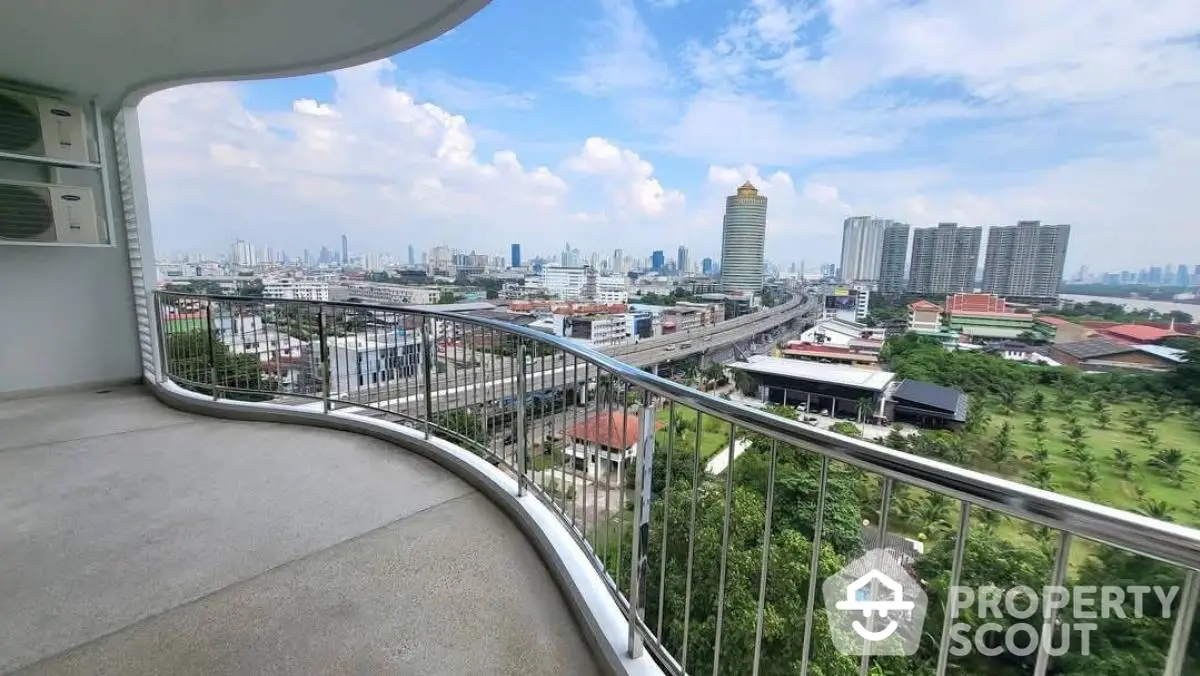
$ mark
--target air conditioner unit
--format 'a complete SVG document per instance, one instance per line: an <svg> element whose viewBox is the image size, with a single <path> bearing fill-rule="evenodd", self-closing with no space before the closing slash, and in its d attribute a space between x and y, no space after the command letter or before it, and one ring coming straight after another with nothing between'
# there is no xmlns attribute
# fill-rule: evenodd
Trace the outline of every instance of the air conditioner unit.
<svg viewBox="0 0 1200 676"><path fill-rule="evenodd" d="M102 244L101 233L105 230L103 220L99 218L92 190L80 187L7 181L0 181L0 244L7 242L52 242L68 244Z"/></svg>
<svg viewBox="0 0 1200 676"><path fill-rule="evenodd" d="M86 162L91 160L89 149L88 121L83 107L48 98L26 95L0 89L0 151L25 155L63 160Z"/></svg>

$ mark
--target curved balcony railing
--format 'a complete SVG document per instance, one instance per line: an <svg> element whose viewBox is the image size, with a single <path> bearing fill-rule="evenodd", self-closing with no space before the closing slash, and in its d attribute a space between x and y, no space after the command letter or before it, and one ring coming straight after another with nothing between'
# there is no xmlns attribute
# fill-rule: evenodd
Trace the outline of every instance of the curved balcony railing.
<svg viewBox="0 0 1200 676"><path fill-rule="evenodd" d="M568 528L628 619L628 651L635 657L647 649L668 673L976 674L980 652L995 650L997 636L974 644L954 638L960 621L982 622L956 588L1021 579L1034 588L1103 583L1091 562L1104 560L1127 574L1112 584L1166 585L1175 591L1138 624L1144 645L1137 673L1196 673L1191 626L1200 591L1200 531L1056 494L814 427L658 377L568 340L492 319L402 307L159 293L155 300L164 375L179 386L222 400L263 400L380 418L452 441L516 477L519 492L538 496ZM820 588L842 565L875 548L888 550L919 585L929 604L915 654L848 656L838 652ZM1089 660L1113 657L1063 649L1054 630L1087 617L1076 608L1051 608L1035 615L1038 630L995 658L998 673L1076 673L1089 670ZM1126 630L1110 622L1093 631L1092 648L1117 651Z"/></svg>

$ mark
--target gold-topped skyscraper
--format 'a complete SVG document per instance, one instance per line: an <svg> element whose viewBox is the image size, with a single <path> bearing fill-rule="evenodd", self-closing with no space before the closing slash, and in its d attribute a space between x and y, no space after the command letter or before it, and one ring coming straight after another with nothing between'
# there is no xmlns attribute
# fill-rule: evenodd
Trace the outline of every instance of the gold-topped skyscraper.
<svg viewBox="0 0 1200 676"><path fill-rule="evenodd" d="M731 196L727 197L723 226L721 265L721 289L725 292L761 293L763 286L767 198L760 195L755 186L747 181Z"/></svg>

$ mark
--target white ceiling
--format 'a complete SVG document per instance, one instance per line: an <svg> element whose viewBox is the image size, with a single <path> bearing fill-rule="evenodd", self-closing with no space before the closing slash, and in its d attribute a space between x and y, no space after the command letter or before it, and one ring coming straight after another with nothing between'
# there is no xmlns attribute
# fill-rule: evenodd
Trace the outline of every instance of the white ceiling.
<svg viewBox="0 0 1200 676"><path fill-rule="evenodd" d="M43 0L0 2L0 78L84 97L97 97L106 109L134 102L154 90L190 82L292 75L329 70L395 54L447 32L484 6L490 0Z"/></svg>

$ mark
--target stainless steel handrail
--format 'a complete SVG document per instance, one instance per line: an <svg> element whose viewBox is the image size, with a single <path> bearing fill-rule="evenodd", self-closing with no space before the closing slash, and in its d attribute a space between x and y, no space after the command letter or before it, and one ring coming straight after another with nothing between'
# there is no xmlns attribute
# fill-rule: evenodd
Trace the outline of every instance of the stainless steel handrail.
<svg viewBox="0 0 1200 676"><path fill-rule="evenodd" d="M396 312L476 325L537 341L588 361L626 382L667 399L822 456L845 462L883 477L957 498L981 507L1194 570L1200 570L1200 531L1080 500L812 427L762 411L727 401L655 375L568 340L497 320L421 308L340 302L280 301L351 309ZM248 303L273 303L272 299L240 296L213 296L158 291L164 297Z"/></svg>

